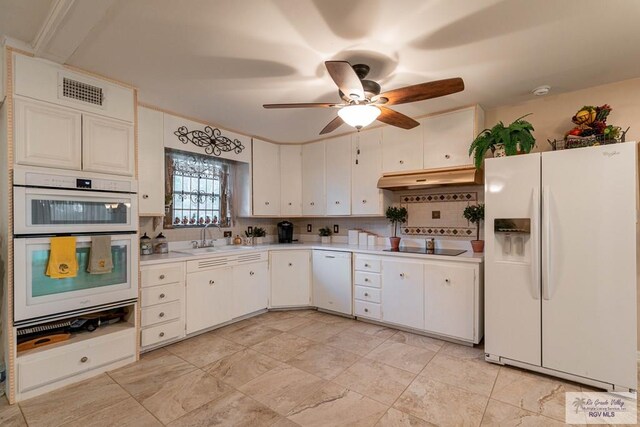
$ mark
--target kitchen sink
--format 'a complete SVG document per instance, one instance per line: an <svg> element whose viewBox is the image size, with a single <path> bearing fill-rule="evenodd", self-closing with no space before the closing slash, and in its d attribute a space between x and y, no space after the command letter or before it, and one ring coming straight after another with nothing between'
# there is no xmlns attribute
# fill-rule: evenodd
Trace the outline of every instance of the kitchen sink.
<svg viewBox="0 0 640 427"><path fill-rule="evenodd" d="M178 250L175 252L185 253L193 255L197 255L201 254L222 252L240 250L246 250L255 248L250 246L245 246L225 245L227 246L208 247L188 249Z"/></svg>

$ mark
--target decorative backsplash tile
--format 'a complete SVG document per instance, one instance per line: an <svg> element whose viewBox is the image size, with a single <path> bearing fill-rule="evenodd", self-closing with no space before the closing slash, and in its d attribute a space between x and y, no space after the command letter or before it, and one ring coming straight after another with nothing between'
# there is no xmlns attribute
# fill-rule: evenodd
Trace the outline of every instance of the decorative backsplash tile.
<svg viewBox="0 0 640 427"><path fill-rule="evenodd" d="M478 201L478 193L471 191L461 191L457 192L446 192L415 194L405 194L400 197L400 204L408 209L408 221L401 229L401 233L408 236L458 237L465 238L477 238L477 230L475 224L471 224L462 216L465 207Z"/></svg>

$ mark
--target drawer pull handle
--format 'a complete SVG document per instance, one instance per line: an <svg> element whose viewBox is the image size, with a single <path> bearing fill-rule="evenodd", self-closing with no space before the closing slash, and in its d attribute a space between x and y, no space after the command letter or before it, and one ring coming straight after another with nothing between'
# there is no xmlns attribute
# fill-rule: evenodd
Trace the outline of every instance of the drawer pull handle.
<svg viewBox="0 0 640 427"><path fill-rule="evenodd" d="M365 199L363 199L362 202L364 204L366 204L367 200Z"/></svg>
<svg viewBox="0 0 640 427"><path fill-rule="evenodd" d="M88 357L85 356L81 358L80 361L82 363L86 363L88 361Z"/></svg>
<svg viewBox="0 0 640 427"><path fill-rule="evenodd" d="M290 266L294 265L292 263L288 263L288 266L292 267Z"/></svg>
<svg viewBox="0 0 640 427"><path fill-rule="evenodd" d="M364 308L364 312L369 312L368 308Z"/></svg>
<svg viewBox="0 0 640 427"><path fill-rule="evenodd" d="M165 316L165 313L164 312L160 312L159 315L160 319L161 318Z"/></svg>
<svg viewBox="0 0 640 427"><path fill-rule="evenodd" d="M290 202L287 204L290 206L292 206L292 203Z"/></svg>
<svg viewBox="0 0 640 427"><path fill-rule="evenodd" d="M254 271L250 271L249 275L250 273L250 276L253 276L255 274Z"/></svg>
<svg viewBox="0 0 640 427"><path fill-rule="evenodd" d="M159 338L160 336L161 338L165 336L165 333L164 332L160 332L159 334Z"/></svg>
<svg viewBox="0 0 640 427"><path fill-rule="evenodd" d="M404 273L400 273L400 277L403 278L405 277L405 274Z"/></svg>
<svg viewBox="0 0 640 427"><path fill-rule="evenodd" d="M364 267L369 268L370 266L367 262L366 264L365 262Z"/></svg>
<svg viewBox="0 0 640 427"><path fill-rule="evenodd" d="M149 197L149 195L148 194L144 194L143 197L143 199L148 199Z"/></svg>
<svg viewBox="0 0 640 427"><path fill-rule="evenodd" d="M448 279L445 279L445 281L448 285L450 283L450 279L446 278Z"/></svg>
<svg viewBox="0 0 640 427"><path fill-rule="evenodd" d="M164 299L166 295L163 293L162 292L159 296L160 299Z"/></svg>
<svg viewBox="0 0 640 427"><path fill-rule="evenodd" d="M446 159L450 159L451 156L448 154L446 154L445 157Z"/></svg>
<svg viewBox="0 0 640 427"><path fill-rule="evenodd" d="M211 285L215 284L215 281L213 280L209 280L209 284Z"/></svg>
<svg viewBox="0 0 640 427"><path fill-rule="evenodd" d="M399 162L400 164L404 164L404 160L400 160Z"/></svg>
<svg viewBox="0 0 640 427"><path fill-rule="evenodd" d="M369 294L365 292L364 295L366 297L370 296L369 295Z"/></svg>
<svg viewBox="0 0 640 427"><path fill-rule="evenodd" d="M162 273L159 277L160 280L164 280L165 279L165 275L163 274Z"/></svg>
<svg viewBox="0 0 640 427"><path fill-rule="evenodd" d="M365 282L369 282L369 278L365 278L364 280Z"/></svg>
<svg viewBox="0 0 640 427"><path fill-rule="evenodd" d="M270 204L267 200L265 203L265 205L269 205Z"/></svg>

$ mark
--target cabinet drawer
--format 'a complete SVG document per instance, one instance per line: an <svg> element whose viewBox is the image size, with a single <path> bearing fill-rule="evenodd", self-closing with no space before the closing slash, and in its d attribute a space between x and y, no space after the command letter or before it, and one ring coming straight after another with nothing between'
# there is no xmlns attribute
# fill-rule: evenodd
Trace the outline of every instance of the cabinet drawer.
<svg viewBox="0 0 640 427"><path fill-rule="evenodd" d="M170 303L162 304L142 309L142 315L141 326L143 327L179 318L181 314L181 301L175 301Z"/></svg>
<svg viewBox="0 0 640 427"><path fill-rule="evenodd" d="M19 357L17 361L18 375L18 389L22 393L71 376L134 356L136 351L135 328L130 328L124 331L106 335L101 337L59 347L37 353L32 356L28 355Z"/></svg>
<svg viewBox="0 0 640 427"><path fill-rule="evenodd" d="M180 300L182 299L183 291L183 283L172 283L174 284L150 287L142 289L142 299L141 303L142 307L146 307L169 302Z"/></svg>
<svg viewBox="0 0 640 427"><path fill-rule="evenodd" d="M355 286L355 298L358 300L378 303L382 302L380 297L381 293L380 289L366 287L360 286Z"/></svg>
<svg viewBox="0 0 640 427"><path fill-rule="evenodd" d="M374 272L378 273L381 272L381 261L367 258L359 257L361 256L356 256L355 269L359 271L363 271Z"/></svg>
<svg viewBox="0 0 640 427"><path fill-rule="evenodd" d="M376 319L381 319L381 305L376 303L360 301L355 300L355 315L365 317Z"/></svg>
<svg viewBox="0 0 640 427"><path fill-rule="evenodd" d="M355 271L355 284L357 285L373 287L380 288L381 284L381 275L374 273L368 273L359 271Z"/></svg>
<svg viewBox="0 0 640 427"><path fill-rule="evenodd" d="M185 329L181 326L182 322L178 319L178 320L144 329L141 333L141 346L144 347L150 346L165 341L182 337Z"/></svg>
<svg viewBox="0 0 640 427"><path fill-rule="evenodd" d="M144 287L180 282L184 281L184 274L183 265L163 265L155 267L146 268L141 271L141 286Z"/></svg>

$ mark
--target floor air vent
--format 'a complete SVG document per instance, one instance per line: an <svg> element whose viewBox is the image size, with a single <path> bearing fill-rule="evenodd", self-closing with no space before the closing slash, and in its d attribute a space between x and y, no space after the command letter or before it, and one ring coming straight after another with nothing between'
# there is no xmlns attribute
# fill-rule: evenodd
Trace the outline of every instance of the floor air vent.
<svg viewBox="0 0 640 427"><path fill-rule="evenodd" d="M103 89L99 87L68 78L64 77L63 80L63 97L72 99L98 106L103 106Z"/></svg>

